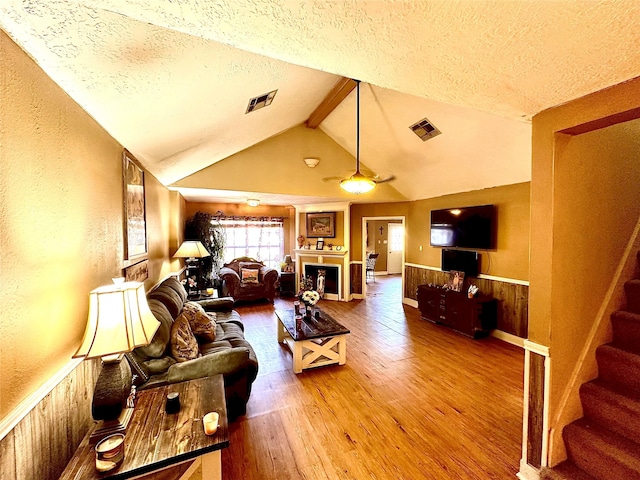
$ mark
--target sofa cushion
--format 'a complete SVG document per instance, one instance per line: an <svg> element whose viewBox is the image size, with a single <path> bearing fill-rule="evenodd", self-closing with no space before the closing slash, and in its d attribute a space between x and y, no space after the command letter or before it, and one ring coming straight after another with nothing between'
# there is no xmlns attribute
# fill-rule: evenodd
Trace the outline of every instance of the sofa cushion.
<svg viewBox="0 0 640 480"><path fill-rule="evenodd" d="M148 346L139 347L134 350L140 357L142 361L152 358L159 358L163 356L167 350L169 342L171 328L173 323L173 319L170 313L164 304L160 301L156 299L149 299L148 304L151 311L160 323L160 325L151 342Z"/></svg>
<svg viewBox="0 0 640 480"><path fill-rule="evenodd" d="M156 358L145 361L144 364L149 373L152 377L159 374L165 373L169 367L177 363L173 357L167 355L160 358Z"/></svg>
<svg viewBox="0 0 640 480"><path fill-rule="evenodd" d="M231 297L222 297L220 298L207 299L198 301L198 304L202 306L205 311L209 312L214 311L218 312L223 311L229 311L233 309L234 303L234 299Z"/></svg>
<svg viewBox="0 0 640 480"><path fill-rule="evenodd" d="M182 311L182 315L186 315L187 317L192 331L198 340L203 341L214 341L216 337L216 324L215 320L216 316L215 312L207 314L202 306L194 302L185 303Z"/></svg>
<svg viewBox="0 0 640 480"><path fill-rule="evenodd" d="M215 341L201 344L200 349L203 355L207 355L236 347L250 347L248 342L244 338L242 328L234 321L229 321L227 322L218 322L217 326L216 339Z"/></svg>
<svg viewBox="0 0 640 480"><path fill-rule="evenodd" d="M189 324L189 321L187 316L181 313L175 321L171 329L171 353L174 359L179 363L198 358L199 354L198 344Z"/></svg>
<svg viewBox="0 0 640 480"><path fill-rule="evenodd" d="M183 302L187 300L187 292L184 287L176 276L171 276L162 282L162 285L166 285L175 291L179 295Z"/></svg>
<svg viewBox="0 0 640 480"><path fill-rule="evenodd" d="M173 319L176 319L182 309L184 301L178 293L169 284L168 286L164 281L159 287L150 292L147 296L148 299L158 300L166 306Z"/></svg>
<svg viewBox="0 0 640 480"><path fill-rule="evenodd" d="M259 274L259 270L250 268L241 268L241 282L244 284L258 284L259 282L258 278Z"/></svg>

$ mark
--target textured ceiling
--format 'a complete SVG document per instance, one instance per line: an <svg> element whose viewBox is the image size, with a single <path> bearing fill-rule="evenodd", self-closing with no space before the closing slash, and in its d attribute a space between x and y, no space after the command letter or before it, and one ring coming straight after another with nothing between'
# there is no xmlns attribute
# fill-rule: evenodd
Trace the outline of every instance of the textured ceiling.
<svg viewBox="0 0 640 480"><path fill-rule="evenodd" d="M323 1L228 0L218 1L101 0L99 9L91 0L2 0L0 25L44 70L121 143L130 150L166 185L303 122L341 76L360 79L375 86L362 89L362 161L375 172L395 174L394 188L412 199L530 180L530 117L542 110L640 75L640 1L393 1L389 0ZM352 93L319 127L347 150L355 155L354 97ZM423 144L406 127L426 116L444 133ZM244 116L248 99L277 88L278 93L271 107Z"/></svg>

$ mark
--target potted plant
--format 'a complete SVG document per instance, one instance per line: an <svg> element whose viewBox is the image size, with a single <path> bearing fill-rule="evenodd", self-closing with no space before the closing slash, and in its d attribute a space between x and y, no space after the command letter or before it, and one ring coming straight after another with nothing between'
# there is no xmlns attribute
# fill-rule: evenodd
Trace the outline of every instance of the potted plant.
<svg viewBox="0 0 640 480"><path fill-rule="evenodd" d="M210 256L201 259L201 271L205 284L202 288L211 287L218 289L219 293L222 285L219 276L219 272L223 262L226 239L226 233L217 216L210 213L197 211L194 216L187 220L185 227L185 239L190 240L199 240L205 247L210 254Z"/></svg>

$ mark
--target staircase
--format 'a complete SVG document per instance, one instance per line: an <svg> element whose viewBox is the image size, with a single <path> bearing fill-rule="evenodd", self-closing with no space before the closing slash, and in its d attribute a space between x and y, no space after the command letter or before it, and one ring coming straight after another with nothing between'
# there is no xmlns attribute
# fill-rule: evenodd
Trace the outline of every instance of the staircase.
<svg viewBox="0 0 640 480"><path fill-rule="evenodd" d="M568 460L553 468L542 470L540 478L544 480L640 480L640 278L625 282L626 309L612 313L613 342L599 347L596 352L599 374L598 378L581 386L580 395L584 417L566 426L563 431L563 438L567 448ZM640 266L640 251L636 256Z"/></svg>

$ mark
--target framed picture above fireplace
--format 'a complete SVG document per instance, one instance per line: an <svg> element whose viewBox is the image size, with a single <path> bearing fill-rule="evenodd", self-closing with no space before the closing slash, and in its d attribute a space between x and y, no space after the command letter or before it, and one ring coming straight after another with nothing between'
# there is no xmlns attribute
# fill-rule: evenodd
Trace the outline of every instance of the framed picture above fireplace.
<svg viewBox="0 0 640 480"><path fill-rule="evenodd" d="M326 212L322 213L306 213L307 234L307 238L322 238L326 237L333 238L335 237L335 228L336 212Z"/></svg>

